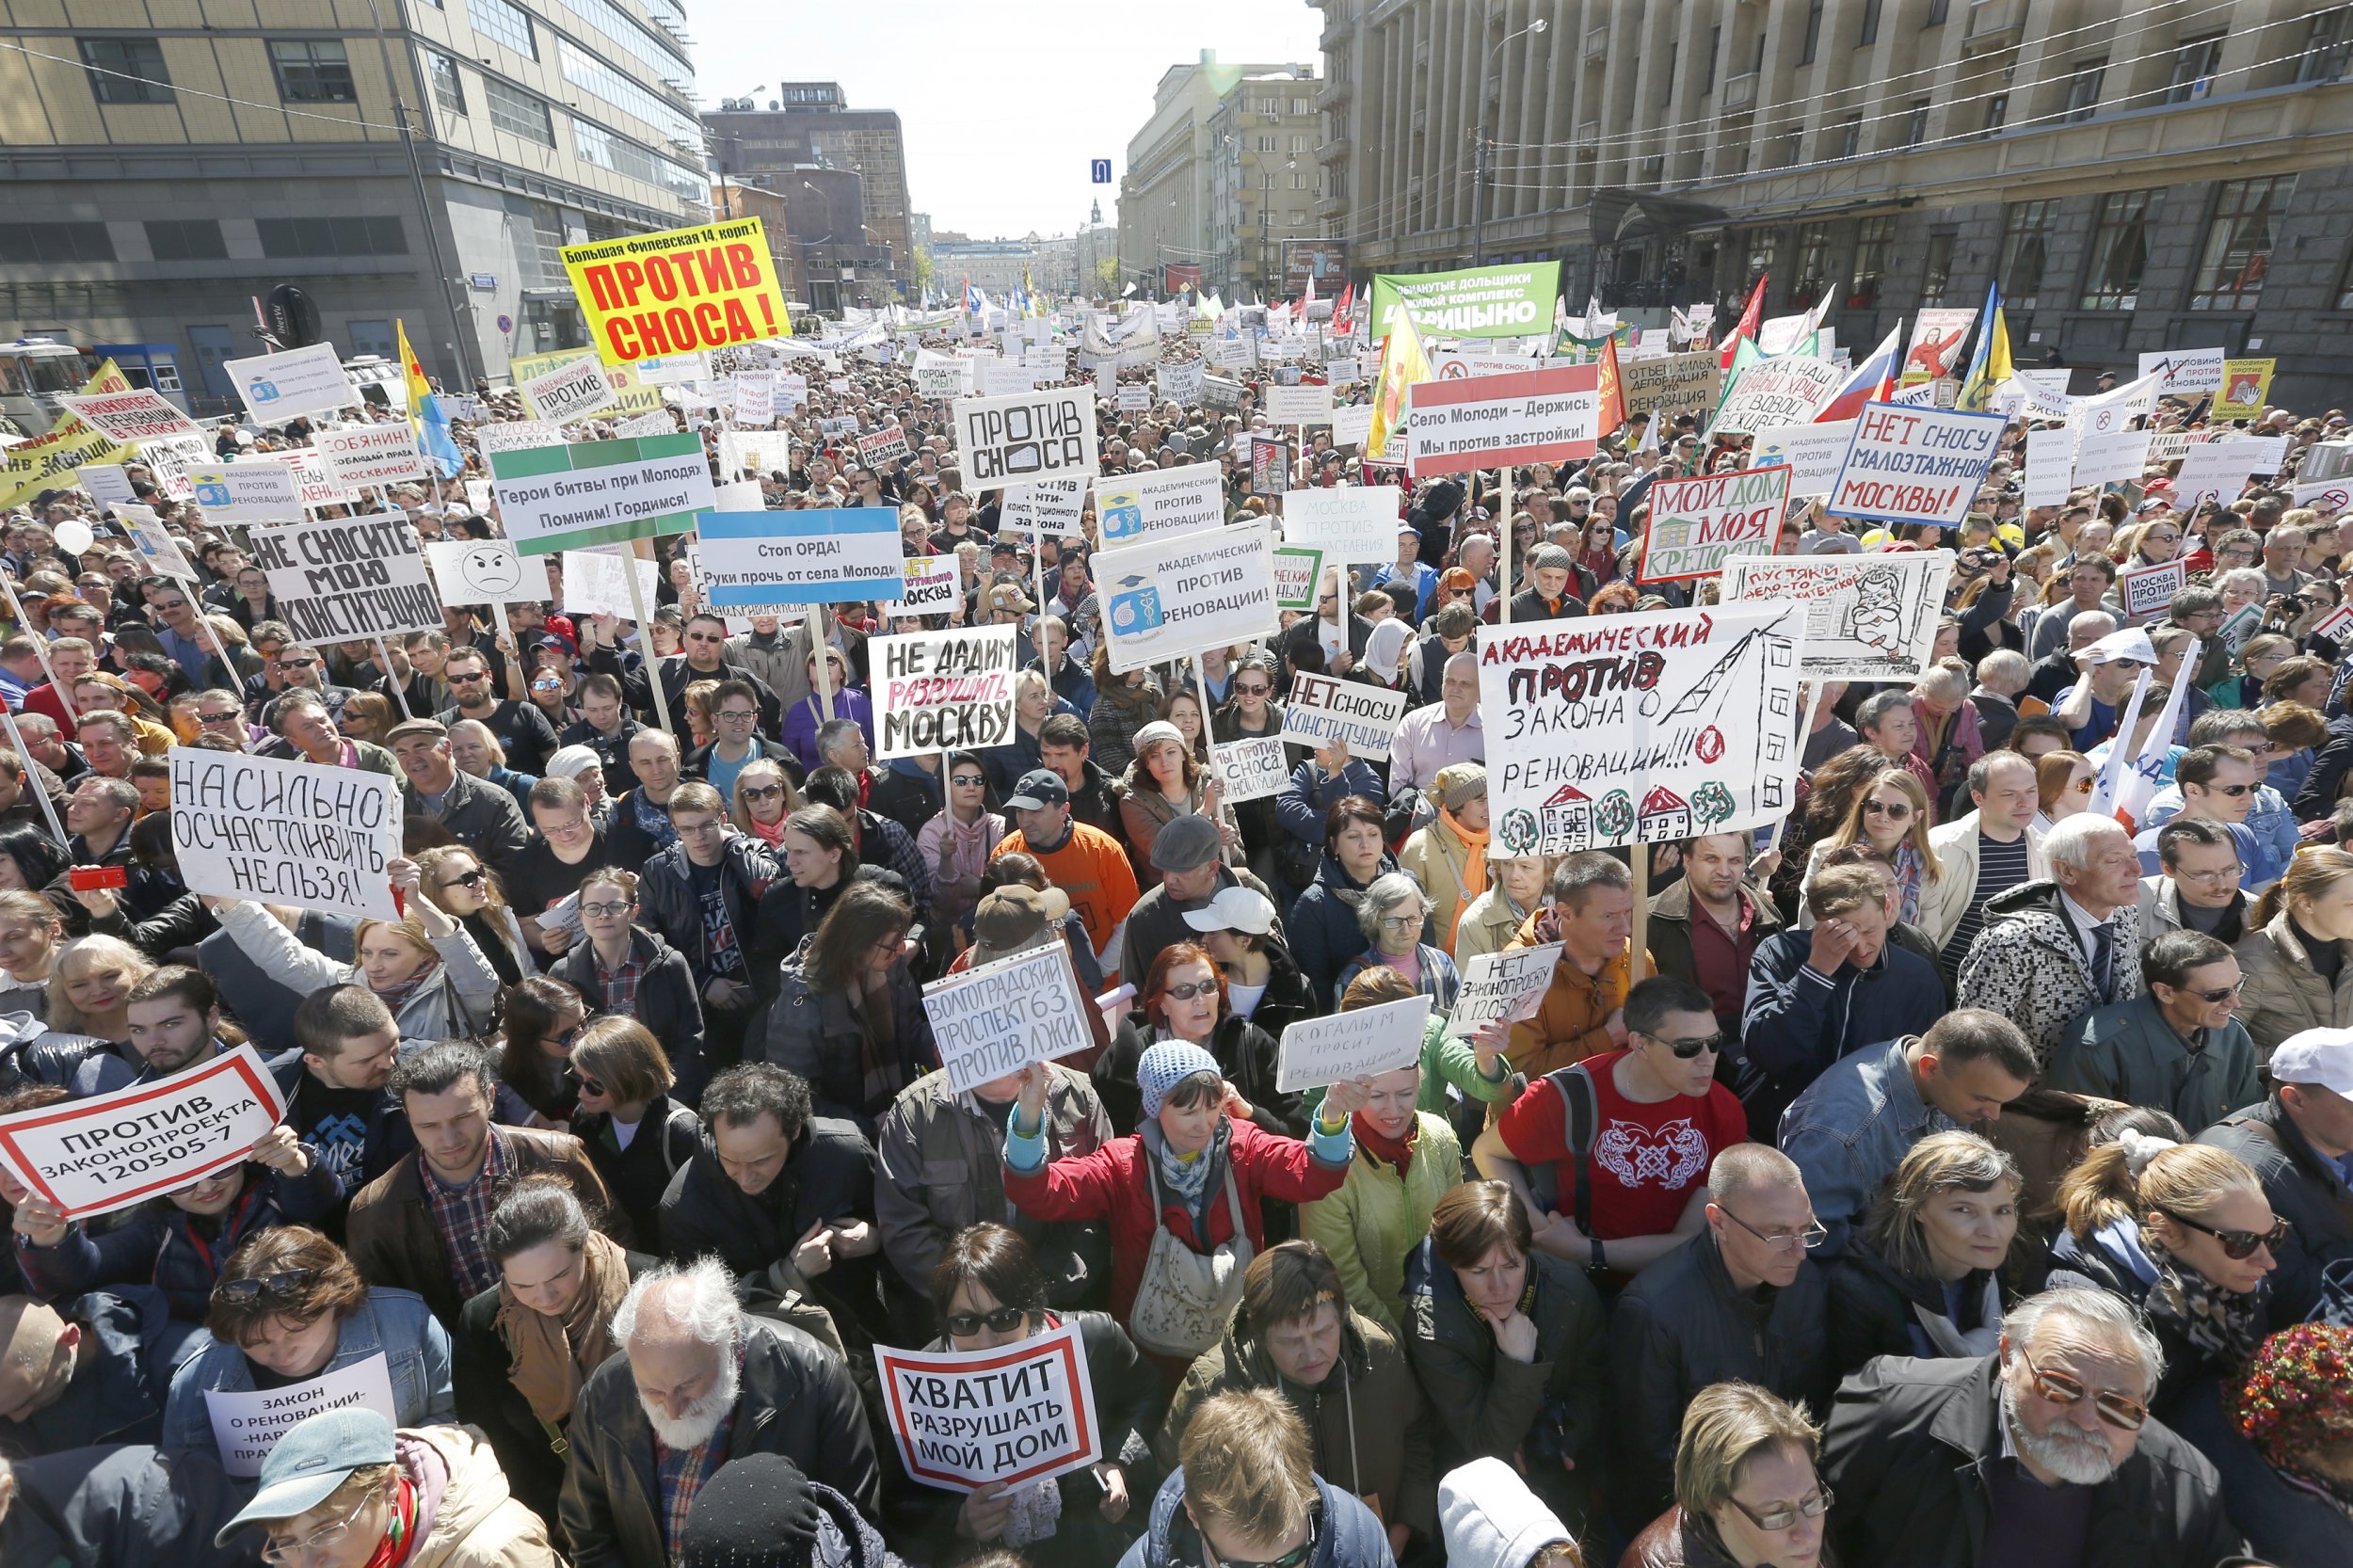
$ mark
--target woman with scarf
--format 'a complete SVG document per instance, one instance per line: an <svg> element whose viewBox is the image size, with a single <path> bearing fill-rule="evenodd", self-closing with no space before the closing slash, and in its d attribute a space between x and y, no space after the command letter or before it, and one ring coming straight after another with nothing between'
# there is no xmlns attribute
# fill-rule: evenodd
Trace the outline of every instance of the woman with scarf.
<svg viewBox="0 0 2353 1568"><path fill-rule="evenodd" d="M577 892L583 936L550 967L549 977L575 990L586 1015L635 1019L664 1042L687 1100L696 1099L712 1069L705 1058L706 1023L690 960L657 933L637 922L639 880L635 872L602 866L583 876Z"/></svg>
<svg viewBox="0 0 2353 1568"><path fill-rule="evenodd" d="M1335 994L1343 994L1358 976L1372 969L1386 968L1399 972L1421 994L1431 997L1433 1012L1450 1012L1461 984L1452 959L1441 949L1421 939L1430 923L1431 902L1414 877L1401 871L1385 873L1367 888L1355 914L1367 946L1338 973L1334 984Z"/></svg>
<svg viewBox="0 0 2353 1568"><path fill-rule="evenodd" d="M1820 1432L1801 1406L1791 1406L1754 1384L1729 1382L1708 1385L1692 1397L1685 1414L1674 1466L1675 1503L1639 1533L1619 1561L1619 1568L1833 1568L1836 1561L1826 1518L1834 1501L1819 1472Z"/></svg>
<svg viewBox="0 0 2353 1568"><path fill-rule="evenodd" d="M1425 797L1438 808L1437 817L1409 837L1398 856L1400 867L1417 879L1433 903L1433 927L1441 947L1451 951L1457 922L1464 910L1488 889L1489 878L1486 856L1490 825L1486 771L1479 762L1461 762L1440 769Z"/></svg>
<svg viewBox="0 0 2353 1568"><path fill-rule="evenodd" d="M2230 1440L2217 1444L2192 1437L2217 1467L2233 1522L2245 1531L2251 1550L2266 1560L2293 1567L2353 1562L2353 1328L2310 1321L2273 1335L2255 1352L2243 1381L2224 1391Z"/></svg>
<svg viewBox="0 0 2353 1568"><path fill-rule="evenodd" d="M910 907L897 892L873 883L857 883L843 892L816 929L783 964L775 1001L747 1030L743 1054L745 1061L768 1061L801 1077L810 1087L816 1114L852 1121L869 1140L899 1092L938 1064L938 1055L906 939L915 920Z"/></svg>
<svg viewBox="0 0 2353 1568"><path fill-rule="evenodd" d="M1123 1133L1134 1131L1140 1121L1139 1063L1151 1047L1169 1041L1188 1042L1209 1051L1217 1061L1233 1100L1227 1108L1273 1134L1299 1137L1307 1125L1296 1093L1276 1089L1277 1037L1232 1011L1225 975L1206 947L1184 941L1157 953L1144 983L1135 1013L1121 1022L1112 1043L1090 1073L1112 1126Z"/></svg>
<svg viewBox="0 0 2353 1568"><path fill-rule="evenodd" d="M1146 1049L1136 1068L1143 1122L1138 1130L1087 1155L1047 1161L1041 1121L1050 1080L1040 1064L1023 1068L1018 1100L1009 1117L1003 1159L1006 1197L1021 1211L1045 1221L1106 1221L1114 1257L1111 1314L1174 1383L1200 1352L1220 1340L1240 1301L1245 1265L1266 1243L1264 1200L1304 1205L1340 1187L1353 1159L1352 1117L1364 1101L1361 1088L1347 1081L1332 1087L1305 1142L1267 1132L1243 1114L1214 1056L1198 1045L1172 1039Z"/></svg>
<svg viewBox="0 0 2353 1568"><path fill-rule="evenodd" d="M516 1497L544 1519L553 1521L565 1470L565 1432L584 1378L618 1349L607 1327L633 1275L656 1260L628 1251L594 1228L578 1197L564 1179L545 1175L522 1179L498 1200L485 1233L485 1245L499 1268L500 1283L467 1301L451 1348L458 1418L487 1434Z"/></svg>
<svg viewBox="0 0 2353 1568"><path fill-rule="evenodd" d="M791 779L779 763L768 758L756 758L745 763L737 775L732 793L731 815L737 830L779 853L789 816L800 804Z"/></svg>
<svg viewBox="0 0 2353 1568"><path fill-rule="evenodd" d="M924 822L917 837L918 849L932 871L932 913L940 925L953 932L968 925L981 896L981 879L994 850L1008 829L1003 816L987 809L988 781L985 768L975 753L956 750L948 757L945 808Z"/></svg>
<svg viewBox="0 0 2353 1568"><path fill-rule="evenodd" d="M1420 1108L1426 1073L1419 1063L1358 1080L1364 1102L1351 1123L1356 1151L1341 1189L1303 1208L1301 1235L1323 1247L1337 1271L1349 1306L1398 1336L1405 1262L1429 1234L1435 1202L1460 1181L1464 1163L1458 1136L1442 1115Z"/></svg>
<svg viewBox="0 0 2353 1568"><path fill-rule="evenodd" d="M420 888L425 899L451 916L472 936L478 949L504 984L511 985L537 972L539 966L523 934L520 920L505 899L500 878L473 850L458 843L422 850L416 857L421 874Z"/></svg>
<svg viewBox="0 0 2353 1568"><path fill-rule="evenodd" d="M552 976L536 975L502 989L496 1037L499 1080L514 1091L539 1119L531 1125L563 1130L576 1108L577 1086L567 1071L570 1047L587 1014L583 996L574 985Z"/></svg>
<svg viewBox="0 0 2353 1568"><path fill-rule="evenodd" d="M2137 1304L2165 1351L2165 1373L2148 1402L2152 1413L2164 1420L2203 1383L2240 1376L2266 1329L2265 1277L2277 1266L2270 1246L2286 1236L2286 1224L2276 1217L2255 1173L2235 1156L2218 1148L2127 1130L2115 1144L2092 1149L2063 1179L2057 1192L2065 1227L2052 1243L2049 1286L2104 1288Z"/></svg>
<svg viewBox="0 0 2353 1568"><path fill-rule="evenodd" d="M1280 736L1286 720L1282 706L1272 697L1276 686L1276 666L1266 655L1255 652L1242 656L1232 668L1227 699L1217 708L1210 721L1210 736L1219 745ZM1241 838L1242 852L1251 870L1270 888L1278 886L1277 850L1285 838L1273 796L1231 806Z"/></svg>
<svg viewBox="0 0 2353 1568"><path fill-rule="evenodd" d="M1328 806L1317 821L1325 848L1312 882L1294 901L1286 926L1293 952L1315 995L1318 1011L1331 1008L1338 974L1366 946L1357 913L1368 889L1380 875L1399 870L1384 840L1385 824L1379 798L1347 792ZM1287 827L1295 813L1291 795L1282 799ZM1302 774L1316 764L1302 764Z"/></svg>
<svg viewBox="0 0 2353 1568"><path fill-rule="evenodd" d="M1839 1256L1827 1263L1832 1346L1839 1355L1842 1377L1881 1353L1929 1359L1987 1355L1997 1347L2007 1299L2003 1276L2017 1233L2022 1178L2009 1156L1975 1133L1956 1130L1932 1134L1913 1145L1877 1197L1865 1224Z"/></svg>
<svg viewBox="0 0 2353 1568"><path fill-rule="evenodd" d="M1241 843L1240 828L1230 809L1223 806L1224 784L1196 759L1176 724L1158 718L1134 731L1132 758L1121 781L1120 813L1142 892L1160 884L1163 874L1150 860L1160 829L1181 815L1204 815L1217 826L1222 841L1221 857L1231 861Z"/></svg>
<svg viewBox="0 0 2353 1568"><path fill-rule="evenodd" d="M1942 874L1942 863L1929 839L1929 804L1926 791L1915 776L1903 767L1886 766L1857 794L1838 829L1813 845L1800 897L1827 851L1864 841L1885 856L1895 872L1900 902L1900 920L1916 924L1928 888ZM1798 928L1811 928L1814 917L1801 902Z"/></svg>
<svg viewBox="0 0 2353 1568"><path fill-rule="evenodd" d="M1155 721L1163 695L1147 666L1118 674L1110 669L1108 645L1096 649L1091 665L1096 695L1094 703L1087 712L1091 760L1114 778L1127 772L1137 755L1137 732Z"/></svg>

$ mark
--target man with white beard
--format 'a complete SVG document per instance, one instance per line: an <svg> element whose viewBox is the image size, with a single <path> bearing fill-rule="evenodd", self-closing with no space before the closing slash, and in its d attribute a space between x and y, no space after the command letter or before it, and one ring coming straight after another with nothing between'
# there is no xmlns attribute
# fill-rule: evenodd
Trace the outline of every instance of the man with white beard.
<svg viewBox="0 0 2353 1568"><path fill-rule="evenodd" d="M1998 1352L1981 1358L1874 1359L1841 1386L1826 1430L1822 1472L1838 1554L1845 1561L1938 1568L2207 1568L2246 1549L2225 1516L2217 1472L2204 1457L2147 1413L2162 1369L2163 1351L2132 1304L2107 1291L2059 1288L2023 1301L2006 1316Z"/></svg>
<svg viewBox="0 0 2353 1568"><path fill-rule="evenodd" d="M741 1311L728 1269L713 1257L684 1266L663 1264L635 1279L613 1316L612 1339L623 1349L586 1379L575 1406L559 1514L576 1568L644 1568L672 1562L696 1493L727 1461L754 1453L782 1454L808 1478L840 1492L872 1522L879 1523L878 1471L858 1396L842 1359L803 1332Z"/></svg>

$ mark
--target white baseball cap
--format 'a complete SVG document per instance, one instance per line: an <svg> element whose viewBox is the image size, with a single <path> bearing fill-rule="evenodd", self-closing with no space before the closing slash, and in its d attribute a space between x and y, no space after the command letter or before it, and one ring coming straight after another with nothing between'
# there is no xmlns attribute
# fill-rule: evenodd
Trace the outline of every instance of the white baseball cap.
<svg viewBox="0 0 2353 1568"><path fill-rule="evenodd" d="M2290 1036L2275 1049L2267 1071L2275 1082L2322 1086L2345 1097L2353 1098L2353 1029L2311 1029Z"/></svg>
<svg viewBox="0 0 2353 1568"><path fill-rule="evenodd" d="M2110 633L2095 642L2079 656L2080 662L2087 664L2099 664L2110 662L2129 660L2154 666L2158 657L2146 630L2136 628Z"/></svg>
<svg viewBox="0 0 2353 1568"><path fill-rule="evenodd" d="M1221 888L1204 908L1184 912L1185 923L1200 932L1235 931L1260 936L1271 931L1277 912L1272 900L1252 888L1237 885Z"/></svg>

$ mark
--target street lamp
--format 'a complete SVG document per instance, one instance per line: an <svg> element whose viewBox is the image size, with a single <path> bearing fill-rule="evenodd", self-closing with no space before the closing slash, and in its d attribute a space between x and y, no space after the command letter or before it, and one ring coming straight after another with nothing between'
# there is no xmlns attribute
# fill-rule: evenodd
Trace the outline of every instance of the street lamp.
<svg viewBox="0 0 2353 1568"><path fill-rule="evenodd" d="M1539 17L1524 27L1500 39L1491 47L1482 72L1479 126L1476 139L1473 221L1473 267L1481 264L1488 147L1486 114L1489 83L1493 76L1497 57L1505 45L1522 36L1545 33L1549 20Z"/></svg>

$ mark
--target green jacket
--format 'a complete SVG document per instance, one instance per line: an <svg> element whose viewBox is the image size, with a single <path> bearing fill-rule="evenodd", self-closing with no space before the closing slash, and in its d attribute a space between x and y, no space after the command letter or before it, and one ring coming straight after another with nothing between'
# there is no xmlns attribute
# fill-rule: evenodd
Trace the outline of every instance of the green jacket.
<svg viewBox="0 0 2353 1568"><path fill-rule="evenodd" d="M1319 1387L1305 1387L1283 1379L1243 1309L1238 1307L1223 1341L1195 1359L1173 1399L1154 1447L1163 1464L1174 1469L1185 1429L1196 1408L1217 1394L1260 1388L1279 1389L1299 1413L1312 1440L1315 1472L1334 1486L1363 1497L1387 1523L1402 1521L1428 1539L1436 1539L1437 1526L1433 1445L1418 1386L1397 1339L1377 1324L1352 1311L1343 1320L1340 1363Z"/></svg>
<svg viewBox="0 0 2353 1568"><path fill-rule="evenodd" d="M2258 1072L2254 1044L2246 1027L2233 1017L2219 1031L2207 1031L2203 1046L2196 1049L2167 1021L2153 995L2095 1009L2059 1041L2045 1072L2043 1087L2167 1110L2194 1136L2235 1110L2263 1101L2265 1092Z"/></svg>
<svg viewBox="0 0 2353 1568"><path fill-rule="evenodd" d="M1440 1115L1419 1112L1412 1159L1404 1175L1358 1143L1344 1184L1336 1192L1302 1208L1302 1235L1324 1247L1338 1268L1349 1304L1394 1336L1398 1333L1405 1258L1430 1231L1433 1203L1463 1177L1458 1135Z"/></svg>

